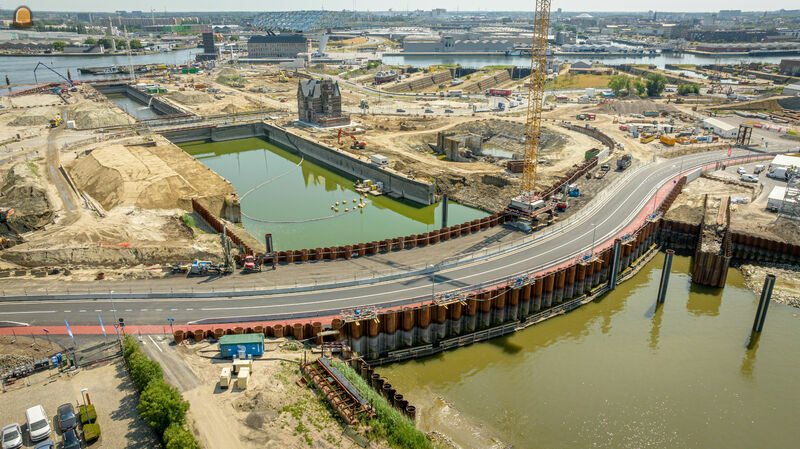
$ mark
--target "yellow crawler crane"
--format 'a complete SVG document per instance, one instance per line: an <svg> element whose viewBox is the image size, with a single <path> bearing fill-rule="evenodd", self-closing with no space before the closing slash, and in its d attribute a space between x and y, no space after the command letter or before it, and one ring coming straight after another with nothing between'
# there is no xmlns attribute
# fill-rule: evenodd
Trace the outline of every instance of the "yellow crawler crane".
<svg viewBox="0 0 800 449"><path fill-rule="evenodd" d="M548 209L537 191L537 171L540 146L541 124L541 117L543 106L544 87L546 80L546 65L547 39L549 27L551 0L536 0L531 57L531 80L529 84L527 117L525 131L525 140L521 194L513 199L510 206L512 213L531 217L540 212Z"/></svg>

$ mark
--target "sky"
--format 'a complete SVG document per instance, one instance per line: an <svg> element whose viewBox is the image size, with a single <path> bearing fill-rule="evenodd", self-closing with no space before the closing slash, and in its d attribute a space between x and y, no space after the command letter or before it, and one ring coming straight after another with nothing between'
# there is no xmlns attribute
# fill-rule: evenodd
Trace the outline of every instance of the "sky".
<svg viewBox="0 0 800 449"><path fill-rule="evenodd" d="M530 10L536 3L532 0L496 0L489 2L481 0L294 0L290 2L275 0L243 0L227 2L216 0L139 0L134 2L117 0L22 0L11 3L6 1L0 2L0 9L13 9L21 5L29 6L35 14L36 10L65 11L79 11L150 10L163 11L166 5L168 11L251 11L312 10L324 9L329 10L353 9L364 10L407 10L441 8L456 10L477 11L481 10L512 11ZM795 0L765 0L757 2L738 0L671 0L668 5L659 4L661 11L685 11L690 12L715 11L726 9L754 10L756 6L761 10L800 9L800 4ZM607 0L600 2L593 0L553 0L552 9L562 8L563 11L637 11L651 9L655 4L637 2L630 0Z"/></svg>

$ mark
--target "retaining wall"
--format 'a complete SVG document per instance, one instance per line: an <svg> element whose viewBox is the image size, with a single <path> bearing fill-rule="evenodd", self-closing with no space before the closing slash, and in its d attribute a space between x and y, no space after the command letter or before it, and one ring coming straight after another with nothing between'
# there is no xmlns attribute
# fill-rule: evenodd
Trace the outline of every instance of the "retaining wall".
<svg viewBox="0 0 800 449"><path fill-rule="evenodd" d="M255 137L260 137L299 153L313 161L338 170L359 179L369 179L382 182L391 196L402 198L426 205L435 203L435 184L411 179L390 169L380 168L375 165L336 148L326 146L293 134L282 128L271 124L259 122L255 123L230 126L204 126L190 127L161 133L173 143L180 143L199 140L224 141Z"/></svg>
<svg viewBox="0 0 800 449"><path fill-rule="evenodd" d="M91 84L97 91L103 94L116 93L120 93L136 100L144 105L148 105L159 114L169 116L187 115L184 111L177 108L148 93L139 90L126 84Z"/></svg>

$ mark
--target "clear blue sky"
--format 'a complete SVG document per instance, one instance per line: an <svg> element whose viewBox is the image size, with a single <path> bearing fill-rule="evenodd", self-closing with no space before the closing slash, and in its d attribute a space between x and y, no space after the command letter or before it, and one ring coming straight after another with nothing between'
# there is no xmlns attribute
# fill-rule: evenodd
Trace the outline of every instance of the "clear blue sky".
<svg viewBox="0 0 800 449"><path fill-rule="evenodd" d="M502 11L515 10L530 10L536 2L532 0L497 0L490 2L483 0L355 0L307 0L294 0L290 2L278 0L244 0L229 2L222 2L218 0L173 0L165 1L141 0L137 1L91 0L19 0L13 4L2 2L1 8L11 9L23 4L30 7L35 14L36 10L80 11L151 10L163 11L165 5L168 11L253 11L318 9L335 10L348 9L369 10L406 10L440 8L475 11L489 8ZM553 0L551 9L561 8L565 11L623 11L657 9L663 11L716 11L720 9L763 10L800 9L800 2L787 0L766 0L757 2L738 0L673 0L667 4L659 3L656 9L656 3L636 2L629 0L607 0L600 3L595 0Z"/></svg>

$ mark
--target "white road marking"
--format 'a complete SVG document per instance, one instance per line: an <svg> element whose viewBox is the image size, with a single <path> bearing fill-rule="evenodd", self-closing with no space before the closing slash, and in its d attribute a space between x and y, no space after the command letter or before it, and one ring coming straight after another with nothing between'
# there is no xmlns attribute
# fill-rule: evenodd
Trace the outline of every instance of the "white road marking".
<svg viewBox="0 0 800 449"><path fill-rule="evenodd" d="M69 313L72 311L70 310L64 310L64 313Z"/></svg>
<svg viewBox="0 0 800 449"><path fill-rule="evenodd" d="M98 312L102 312L102 309L96 309L93 311Z"/></svg>
<svg viewBox="0 0 800 449"><path fill-rule="evenodd" d="M163 353L163 351L155 341L149 334L148 337L150 340L159 351Z"/></svg>
<svg viewBox="0 0 800 449"><path fill-rule="evenodd" d="M87 311L84 309L79 310L80 313L84 313Z"/></svg>
<svg viewBox="0 0 800 449"><path fill-rule="evenodd" d="M133 310L131 309L125 309L125 312L130 312Z"/></svg>
<svg viewBox="0 0 800 449"><path fill-rule="evenodd" d="M148 309L142 309L139 311L144 312L148 311Z"/></svg>
<svg viewBox="0 0 800 449"><path fill-rule="evenodd" d="M176 311L179 309L175 308L171 308L170 311Z"/></svg>

